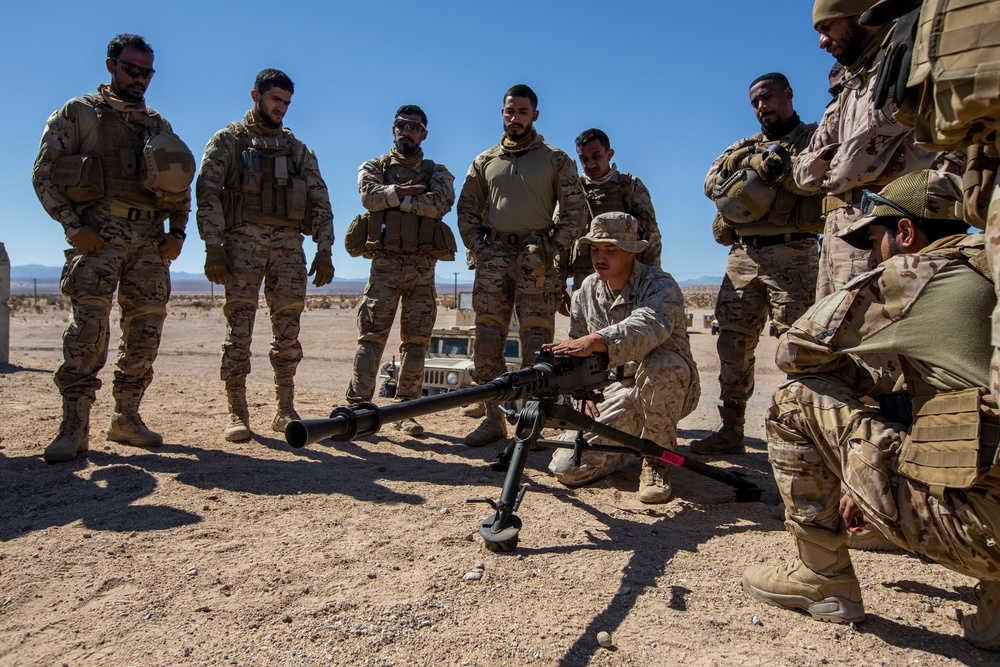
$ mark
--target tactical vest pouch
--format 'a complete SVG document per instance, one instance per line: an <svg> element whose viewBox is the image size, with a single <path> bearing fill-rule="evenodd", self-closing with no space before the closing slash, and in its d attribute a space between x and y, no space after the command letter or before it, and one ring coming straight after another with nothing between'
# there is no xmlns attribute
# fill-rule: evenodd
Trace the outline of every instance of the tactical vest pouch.
<svg viewBox="0 0 1000 667"><path fill-rule="evenodd" d="M717 212L714 217L712 224L712 231L714 240L721 245L726 246L731 246L737 243L739 239L738 235L734 228L723 218L722 214Z"/></svg>
<svg viewBox="0 0 1000 667"><path fill-rule="evenodd" d="M900 450L898 469L904 476L932 487L939 487L963 489L972 487L996 465L997 444L1000 439L1000 419L995 402L984 388L973 388L933 396L914 398L914 416L913 425Z"/></svg>
<svg viewBox="0 0 1000 667"><path fill-rule="evenodd" d="M303 221L306 219L308 210L308 189L306 181L299 179L291 179L291 186L288 190L288 199L287 206L289 219ZM312 233L312 229L308 230L302 229L306 233Z"/></svg>
<svg viewBox="0 0 1000 667"><path fill-rule="evenodd" d="M348 227L344 240L345 248L351 257L356 257L360 256L371 259L373 255L367 247L369 234L370 214L366 212L362 214L356 215Z"/></svg>
<svg viewBox="0 0 1000 667"><path fill-rule="evenodd" d="M451 261L455 259L457 248L456 240L453 233L448 225L441 220L425 220L425 224L433 229L432 239L429 252L431 256L438 260Z"/></svg>
<svg viewBox="0 0 1000 667"><path fill-rule="evenodd" d="M963 175L963 211L966 222L981 230L985 229L986 225L987 212L1000 165L1000 156L994 143L983 144L978 143L969 146L967 150L967 160L966 169Z"/></svg>
<svg viewBox="0 0 1000 667"><path fill-rule="evenodd" d="M253 148L248 148L242 152L240 157L242 178L241 187L242 191L247 194L258 194L261 190L262 177L260 161L260 152Z"/></svg>
<svg viewBox="0 0 1000 667"><path fill-rule="evenodd" d="M95 155L76 155L68 156L64 155L55 161L51 178L54 185L74 203L87 203L102 198L105 193L103 171L100 157Z"/></svg>

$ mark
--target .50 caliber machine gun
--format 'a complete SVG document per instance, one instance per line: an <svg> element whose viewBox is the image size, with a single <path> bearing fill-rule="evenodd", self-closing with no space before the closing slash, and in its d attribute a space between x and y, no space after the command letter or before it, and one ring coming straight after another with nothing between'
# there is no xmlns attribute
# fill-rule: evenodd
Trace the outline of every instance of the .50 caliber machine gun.
<svg viewBox="0 0 1000 667"><path fill-rule="evenodd" d="M291 421L285 428L286 441L292 447L299 448L326 438L344 442L378 432L384 423L407 419L476 402L527 400L519 412L507 411L508 420L515 423L513 445L502 452L494 469L508 471L499 499L469 498L468 502L489 503L495 514L483 522L479 530L488 550L511 553L516 547L522 522L516 514L528 485L520 485L529 450L535 445L574 449L577 465L584 449L649 456L712 478L735 488L737 501L754 501L760 498L762 490L740 473L725 471L685 457L652 442L602 424L580 411L563 404L559 396L567 395L581 401L597 399L599 390L611 382L607 355L594 355L584 358L553 354L544 350L537 353L535 365L507 373L483 385L380 407L370 402L351 407L336 407L328 419ZM545 427L579 431L575 441L539 439ZM583 432L589 432L621 445L592 445L584 439Z"/></svg>

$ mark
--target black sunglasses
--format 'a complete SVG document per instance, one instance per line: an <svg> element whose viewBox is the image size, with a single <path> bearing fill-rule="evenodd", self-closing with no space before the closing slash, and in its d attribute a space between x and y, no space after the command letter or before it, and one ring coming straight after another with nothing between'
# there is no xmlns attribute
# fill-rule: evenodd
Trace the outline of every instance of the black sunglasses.
<svg viewBox="0 0 1000 667"><path fill-rule="evenodd" d="M901 213L904 217L913 221L917 221L921 219L896 203L880 195L874 193L868 190L863 190L863 194L860 205L860 209L863 215L870 216L878 205L885 205Z"/></svg>
<svg viewBox="0 0 1000 667"><path fill-rule="evenodd" d="M393 127L398 130L405 132L420 131L424 131L426 128L424 124L418 121L408 119L398 118L394 120Z"/></svg>
<svg viewBox="0 0 1000 667"><path fill-rule="evenodd" d="M155 69L143 67L129 63L118 58L109 58L113 61L121 65L124 70L130 77L150 80L155 73Z"/></svg>

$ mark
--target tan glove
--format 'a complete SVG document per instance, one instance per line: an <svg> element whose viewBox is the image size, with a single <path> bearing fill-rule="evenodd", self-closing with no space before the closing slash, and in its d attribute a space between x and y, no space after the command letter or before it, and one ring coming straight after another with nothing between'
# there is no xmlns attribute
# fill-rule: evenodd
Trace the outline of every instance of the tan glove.
<svg viewBox="0 0 1000 667"><path fill-rule="evenodd" d="M158 248L158 254L165 259L172 261L179 257L184 241L169 233L163 234L162 239Z"/></svg>
<svg viewBox="0 0 1000 667"><path fill-rule="evenodd" d="M728 177L732 173L747 166L744 163L745 159L751 155L751 147L745 146L730 153L725 159L722 164L722 173Z"/></svg>
<svg viewBox="0 0 1000 667"><path fill-rule="evenodd" d="M69 242L82 253L87 254L94 252L104 245L105 242L98 232L86 225L76 228L69 228L66 235Z"/></svg>
<svg viewBox="0 0 1000 667"><path fill-rule="evenodd" d="M223 246L210 246L206 248L205 274L210 282L221 285L224 285L230 274L228 262Z"/></svg>
<svg viewBox="0 0 1000 667"><path fill-rule="evenodd" d="M775 185L780 182L785 175L785 164L780 156L771 152L764 152L752 155L749 160L749 167L753 169L769 185Z"/></svg>
<svg viewBox="0 0 1000 667"><path fill-rule="evenodd" d="M332 256L330 251L318 251L315 256L310 269L308 276L316 275L312 283L317 287L321 287L332 282L334 275L334 268L332 264Z"/></svg>

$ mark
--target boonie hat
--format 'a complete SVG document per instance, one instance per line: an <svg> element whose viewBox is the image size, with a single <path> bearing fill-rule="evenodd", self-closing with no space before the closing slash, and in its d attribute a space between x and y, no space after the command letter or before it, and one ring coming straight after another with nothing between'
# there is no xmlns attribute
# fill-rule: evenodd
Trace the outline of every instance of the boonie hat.
<svg viewBox="0 0 1000 667"><path fill-rule="evenodd" d="M631 215L621 212L610 212L598 215L591 222L588 234L577 241L578 251L583 244L596 243L611 243L629 253L638 254L647 248L649 242L639 239L638 232L638 219Z"/></svg>
<svg viewBox="0 0 1000 667"><path fill-rule="evenodd" d="M865 189L860 208L865 216L836 235L851 245L860 249L872 249L872 243L869 239L867 228L877 218L890 217L929 221L937 220L958 221L964 220L962 182L958 175L930 170L919 170L905 175L889 183L877 195Z"/></svg>

